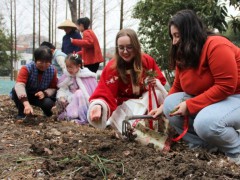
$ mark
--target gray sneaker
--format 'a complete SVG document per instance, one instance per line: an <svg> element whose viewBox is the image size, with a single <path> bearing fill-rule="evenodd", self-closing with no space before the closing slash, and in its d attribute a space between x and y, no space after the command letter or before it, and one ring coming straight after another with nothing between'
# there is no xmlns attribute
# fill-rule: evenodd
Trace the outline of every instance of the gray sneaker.
<svg viewBox="0 0 240 180"><path fill-rule="evenodd" d="M228 161L234 163L238 165L240 165L240 154L237 154L236 157L228 157Z"/></svg>

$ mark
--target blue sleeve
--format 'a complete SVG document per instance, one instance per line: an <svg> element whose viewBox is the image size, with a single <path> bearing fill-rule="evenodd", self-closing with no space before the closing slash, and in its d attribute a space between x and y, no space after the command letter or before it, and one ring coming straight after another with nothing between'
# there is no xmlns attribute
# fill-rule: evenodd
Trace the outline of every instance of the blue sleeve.
<svg viewBox="0 0 240 180"><path fill-rule="evenodd" d="M75 32L72 37L74 39L82 39L81 34L77 32Z"/></svg>

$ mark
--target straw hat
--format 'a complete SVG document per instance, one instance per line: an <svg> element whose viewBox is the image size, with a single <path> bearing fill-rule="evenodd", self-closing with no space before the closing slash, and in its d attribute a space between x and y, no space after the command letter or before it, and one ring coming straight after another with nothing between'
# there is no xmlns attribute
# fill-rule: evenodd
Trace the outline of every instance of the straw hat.
<svg viewBox="0 0 240 180"><path fill-rule="evenodd" d="M68 19L66 20L59 25L58 27L59 29L63 29L67 27L71 27L72 28L77 29L77 27L73 22Z"/></svg>

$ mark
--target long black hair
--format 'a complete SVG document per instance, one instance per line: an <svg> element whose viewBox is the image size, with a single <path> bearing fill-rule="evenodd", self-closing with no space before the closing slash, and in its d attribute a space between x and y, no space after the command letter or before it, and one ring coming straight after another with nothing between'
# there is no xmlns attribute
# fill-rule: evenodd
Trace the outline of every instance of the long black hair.
<svg viewBox="0 0 240 180"><path fill-rule="evenodd" d="M179 11L170 19L168 29L169 27L169 35L172 40L173 38L170 30L171 26L175 26L178 29L180 38L178 43L175 45L172 44L170 51L170 64L171 68L180 67L178 68L183 69L191 67L196 68L199 64L201 53L203 46L206 41L208 34L208 32L205 26L195 13L194 11L190 10L183 10Z"/></svg>

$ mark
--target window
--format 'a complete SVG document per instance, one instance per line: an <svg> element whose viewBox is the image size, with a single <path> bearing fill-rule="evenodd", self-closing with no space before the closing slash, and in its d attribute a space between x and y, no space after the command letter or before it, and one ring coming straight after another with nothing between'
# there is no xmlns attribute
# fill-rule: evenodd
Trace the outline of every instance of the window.
<svg viewBox="0 0 240 180"><path fill-rule="evenodd" d="M21 60L21 65L26 65L26 60Z"/></svg>

